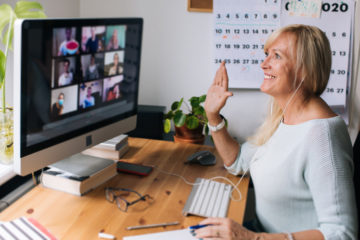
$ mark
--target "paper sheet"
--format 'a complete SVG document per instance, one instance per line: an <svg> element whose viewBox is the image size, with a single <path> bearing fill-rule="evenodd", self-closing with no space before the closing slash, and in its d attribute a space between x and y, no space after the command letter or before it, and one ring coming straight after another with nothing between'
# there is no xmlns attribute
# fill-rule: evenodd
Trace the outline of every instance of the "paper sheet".
<svg viewBox="0 0 360 240"><path fill-rule="evenodd" d="M175 240L198 240L198 239L192 236L189 229L184 229L180 230L168 231L163 232L148 234L133 236L123 237L123 240L170 240L168 239Z"/></svg>

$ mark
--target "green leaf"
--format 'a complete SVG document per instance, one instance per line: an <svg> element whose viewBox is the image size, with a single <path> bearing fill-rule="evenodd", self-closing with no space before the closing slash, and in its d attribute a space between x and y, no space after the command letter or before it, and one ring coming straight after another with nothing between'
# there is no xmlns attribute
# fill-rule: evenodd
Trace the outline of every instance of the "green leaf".
<svg viewBox="0 0 360 240"><path fill-rule="evenodd" d="M13 33L14 23L17 18L45 18L46 16L40 3L36 2L22 1L17 2L14 11L9 4L4 4L0 6L0 38L5 46L8 45L9 49L12 49L12 45ZM8 31L10 28L10 32ZM10 38L9 36L10 33Z"/></svg>
<svg viewBox="0 0 360 240"><path fill-rule="evenodd" d="M6 59L5 55L0 49L0 90L3 85L5 78L5 69L6 71L5 67L6 63L5 65Z"/></svg>
<svg viewBox="0 0 360 240"><path fill-rule="evenodd" d="M5 46L8 45L8 48L12 50L12 43L13 35L13 31L6 31L5 35L4 33L3 43ZM12 28L13 28L14 23L13 21L11 29ZM10 33L10 38L9 36Z"/></svg>
<svg viewBox="0 0 360 240"><path fill-rule="evenodd" d="M173 111L170 110L167 114L164 115L164 119L172 119L174 115Z"/></svg>
<svg viewBox="0 0 360 240"><path fill-rule="evenodd" d="M200 104L201 103L205 102L206 98L206 94L205 94L199 97Z"/></svg>
<svg viewBox="0 0 360 240"><path fill-rule="evenodd" d="M30 11L32 12L27 12L21 13L21 16L17 15L18 18L46 18L46 16L44 12L36 11L38 12Z"/></svg>
<svg viewBox="0 0 360 240"><path fill-rule="evenodd" d="M195 108L199 106L200 104L199 98L197 97L193 97L189 99L190 103L193 109L194 108Z"/></svg>
<svg viewBox="0 0 360 240"><path fill-rule="evenodd" d="M44 18L47 16L46 15L43 10L44 10L41 4L37 2L23 1L19 1L16 3L15 10L14 8L15 13L18 18Z"/></svg>
<svg viewBox="0 0 360 240"><path fill-rule="evenodd" d="M178 106L176 110L180 110L181 107L184 99L182 98L181 97L179 104L178 102Z"/></svg>
<svg viewBox="0 0 360 240"><path fill-rule="evenodd" d="M5 35L8 31L8 28L4 29L7 25L9 28L9 24L12 17L14 22L16 16L12 9L10 5L6 4L2 4L0 7L0 39L2 39L5 46L7 40L8 39L4 38L3 31ZM5 33L4 31L5 29Z"/></svg>
<svg viewBox="0 0 360 240"><path fill-rule="evenodd" d="M173 102L173 104L171 106L171 110L174 111L178 109L179 102L177 101Z"/></svg>
<svg viewBox="0 0 360 240"><path fill-rule="evenodd" d="M204 116L205 113L205 109L203 107L199 105L198 107L193 109L194 113L194 115L199 116Z"/></svg>
<svg viewBox="0 0 360 240"><path fill-rule="evenodd" d="M180 127L184 125L185 124L186 116L181 110L177 110L179 111L176 111L174 115L174 120L173 118L175 126Z"/></svg>
<svg viewBox="0 0 360 240"><path fill-rule="evenodd" d="M186 120L186 126L190 129L196 129L199 125L199 119L197 117L193 116L189 116Z"/></svg>
<svg viewBox="0 0 360 240"><path fill-rule="evenodd" d="M164 131L165 133L169 133L171 128L171 123L170 119L165 119L164 124Z"/></svg>

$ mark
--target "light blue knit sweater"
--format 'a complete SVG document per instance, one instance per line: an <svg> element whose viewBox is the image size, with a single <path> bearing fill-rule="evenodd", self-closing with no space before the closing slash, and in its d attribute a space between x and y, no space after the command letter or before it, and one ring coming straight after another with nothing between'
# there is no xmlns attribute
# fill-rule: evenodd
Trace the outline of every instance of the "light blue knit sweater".
<svg viewBox="0 0 360 240"><path fill-rule="evenodd" d="M341 117L337 116L332 118L311 120L297 125L288 125L281 123L276 131L266 144L257 148L248 142L242 145L237 160L228 169L231 173L236 174L246 170L251 160L250 172L254 185L256 200L256 214L264 229L268 232L294 232L313 229L319 229L327 240L338 240L357 239L357 221L353 181L353 172L352 149L351 143L346 126Z"/></svg>

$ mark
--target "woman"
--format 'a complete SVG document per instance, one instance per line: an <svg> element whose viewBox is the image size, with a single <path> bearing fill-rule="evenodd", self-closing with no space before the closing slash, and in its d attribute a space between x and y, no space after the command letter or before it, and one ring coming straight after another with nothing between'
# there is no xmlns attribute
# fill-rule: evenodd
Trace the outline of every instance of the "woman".
<svg viewBox="0 0 360 240"><path fill-rule="evenodd" d="M324 33L316 27L300 25L291 25L275 31L265 43L265 59L261 66L264 72L264 79L260 90L272 96L272 101L269 113L265 121L256 134L240 147L221 124L220 111L232 93L228 91L228 79L224 62L216 73L214 82L208 91L205 108L216 147L227 169L234 174L249 170L253 181L256 197L256 221L252 222L254 232L229 219L209 218L199 224L211 224L195 231L196 237L204 239L240 239L244 240L263 239L294 239L298 240L325 239L357 239L357 219L352 176L353 172L352 149L346 126L341 117L337 116L320 97L327 85L331 66L331 54L329 42Z"/></svg>
<svg viewBox="0 0 360 240"><path fill-rule="evenodd" d="M95 56L92 54L91 56L90 63L86 70L85 75L85 79L88 80L98 79L99 78L99 74L98 67L95 61Z"/></svg>
<svg viewBox="0 0 360 240"><path fill-rule="evenodd" d="M59 93L57 102L54 103L52 107L52 116L53 118L57 118L61 115L63 114L64 102L64 93L60 92L62 93Z"/></svg>
<svg viewBox="0 0 360 240"><path fill-rule="evenodd" d="M90 85L87 89L87 93L85 99L83 101L82 107L85 108L91 107L95 105L95 99L93 95L92 97L92 89Z"/></svg>
<svg viewBox="0 0 360 240"><path fill-rule="evenodd" d="M118 53L115 53L113 57L113 59L114 61L112 66L109 70L109 76L113 75L117 75L122 73L123 68L122 67L119 63L119 57Z"/></svg>
<svg viewBox="0 0 360 240"><path fill-rule="evenodd" d="M113 87L109 89L107 94L106 101L109 101L114 100L120 98L121 94L120 95L120 91L119 87L120 89L119 83L118 83L113 86Z"/></svg>
<svg viewBox="0 0 360 240"><path fill-rule="evenodd" d="M113 33L110 38L107 46L107 50L118 50L120 48L119 45L118 36L118 32L116 28L115 30L114 28Z"/></svg>

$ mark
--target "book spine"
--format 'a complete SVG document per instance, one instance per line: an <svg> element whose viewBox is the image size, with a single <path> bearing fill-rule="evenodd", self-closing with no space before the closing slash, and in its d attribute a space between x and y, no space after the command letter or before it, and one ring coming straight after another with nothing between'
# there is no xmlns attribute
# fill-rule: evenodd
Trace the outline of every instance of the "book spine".
<svg viewBox="0 0 360 240"><path fill-rule="evenodd" d="M119 148L118 153L119 158L120 160L122 156L126 153L128 153L126 152L130 149L129 145L127 145L123 146L120 150Z"/></svg>
<svg viewBox="0 0 360 240"><path fill-rule="evenodd" d="M124 146L128 145L128 141L122 141L124 142L120 142L115 145L115 150L119 151L117 150L119 150Z"/></svg>
<svg viewBox="0 0 360 240"><path fill-rule="evenodd" d="M55 175L44 172L42 175L41 180L43 187L65 192L75 195L79 196L81 195L80 188L82 181L77 180L65 177Z"/></svg>

